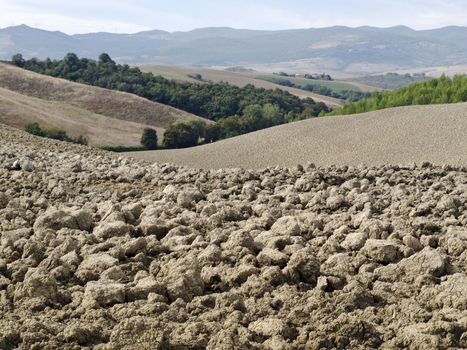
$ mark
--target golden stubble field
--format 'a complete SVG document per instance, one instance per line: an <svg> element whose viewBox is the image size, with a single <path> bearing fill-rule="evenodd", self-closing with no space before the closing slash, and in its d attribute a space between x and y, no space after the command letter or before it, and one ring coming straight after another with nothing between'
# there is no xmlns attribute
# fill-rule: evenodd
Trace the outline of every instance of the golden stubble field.
<svg viewBox="0 0 467 350"><path fill-rule="evenodd" d="M0 122L19 128L30 122L37 122L44 126L64 129L69 134L75 136L83 134L92 145L114 145L135 146L139 144L142 130L148 126L155 128L161 139L164 129L174 122L195 117L189 113L130 94L71 82L65 80L42 75L4 64L0 64Z"/></svg>

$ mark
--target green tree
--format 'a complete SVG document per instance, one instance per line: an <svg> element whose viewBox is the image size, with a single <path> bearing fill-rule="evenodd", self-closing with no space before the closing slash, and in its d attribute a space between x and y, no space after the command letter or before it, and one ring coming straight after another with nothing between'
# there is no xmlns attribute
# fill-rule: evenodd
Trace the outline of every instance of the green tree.
<svg viewBox="0 0 467 350"><path fill-rule="evenodd" d="M200 133L199 124L187 122L180 122L172 124L168 127L164 133L163 145L167 148L184 148L196 146L198 144L200 137Z"/></svg>
<svg viewBox="0 0 467 350"><path fill-rule="evenodd" d="M66 141L71 142L71 140L69 136L67 135L66 131L56 128L48 128L50 129L45 129L46 135L46 137L62 141Z"/></svg>
<svg viewBox="0 0 467 350"><path fill-rule="evenodd" d="M270 126L282 124L284 121L284 117L282 112L281 114L280 108L276 105L274 105L270 103L263 105L262 108L262 115L266 122L266 124Z"/></svg>
<svg viewBox="0 0 467 350"><path fill-rule="evenodd" d="M151 128L145 128L142 135L141 140L141 145L145 148L149 150L153 150L157 149L158 140L157 139L157 131Z"/></svg>
<svg viewBox="0 0 467 350"><path fill-rule="evenodd" d="M74 143L75 143L83 145L88 145L88 141L86 137L82 135L79 135L79 136L71 141Z"/></svg>
<svg viewBox="0 0 467 350"><path fill-rule="evenodd" d="M435 79L414 83L405 87L392 91L374 92L370 98L363 99L355 103L348 103L343 108L333 111L331 115L346 114L352 114L400 106L436 104L467 102L467 77L464 75L451 78L445 76Z"/></svg>
<svg viewBox="0 0 467 350"><path fill-rule="evenodd" d="M46 134L45 130L43 130L37 122L33 122L35 123L29 123L25 125L25 131L33 135L44 137L46 136Z"/></svg>
<svg viewBox="0 0 467 350"><path fill-rule="evenodd" d="M198 135L198 138L205 138L206 130L206 123L203 121L199 119L190 119L184 122L184 123L188 125L193 131L195 133Z"/></svg>
<svg viewBox="0 0 467 350"><path fill-rule="evenodd" d="M12 63L17 66L22 68L23 67L25 66L25 62L26 62L21 54L20 55L19 53L12 56Z"/></svg>
<svg viewBox="0 0 467 350"><path fill-rule="evenodd" d="M217 141L221 138L221 131L222 131L219 125L217 124L210 124L206 126L205 135L205 143L209 143Z"/></svg>

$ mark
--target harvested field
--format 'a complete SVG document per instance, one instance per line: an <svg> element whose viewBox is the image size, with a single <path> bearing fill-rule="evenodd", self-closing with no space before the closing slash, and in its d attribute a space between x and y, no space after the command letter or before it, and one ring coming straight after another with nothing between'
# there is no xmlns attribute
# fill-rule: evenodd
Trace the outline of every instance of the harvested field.
<svg viewBox="0 0 467 350"><path fill-rule="evenodd" d="M123 349L274 349L454 349L467 348L467 168L456 166L436 166L320 167L269 168L264 170L197 170L165 164L153 165L89 148L34 137L0 124L0 349L94 349L98 350Z"/></svg>
<svg viewBox="0 0 467 350"><path fill-rule="evenodd" d="M339 108L344 104L342 100L317 94L296 88L284 86L263 80L257 78L258 73L238 73L222 70L202 68L173 67L161 66L144 65L139 68L146 72L150 72L156 75L161 75L169 79L182 80L191 82L195 82L197 81L187 76L190 75L201 74L206 81L219 82L224 82L241 87L250 84L258 88L273 89L278 89L286 91L301 98L311 98L317 102L322 102L331 108Z"/></svg>
<svg viewBox="0 0 467 350"><path fill-rule="evenodd" d="M0 64L0 87L23 95L49 101L58 102L111 118L147 125L151 125L158 128L164 129L174 122L185 119L194 117L192 114L130 94L76 83L65 80L42 75L5 64Z"/></svg>
<svg viewBox="0 0 467 350"><path fill-rule="evenodd" d="M440 165L447 164L467 165L467 103L460 104L402 107L358 115L317 118L280 126L190 149L156 151L129 153L130 156L160 163L168 162L199 168L215 168L238 167L259 169L269 166L291 166L312 162L320 166L339 165L380 165L385 163L404 164L427 161Z"/></svg>
<svg viewBox="0 0 467 350"><path fill-rule="evenodd" d="M84 135L90 145L99 146L109 145L114 146L140 146L141 136L144 128L148 127L156 129L160 140L162 140L164 129L148 125L113 118L99 114L94 113L85 109L73 106L63 102L51 101L20 94L6 89L0 88L0 122L19 129L23 129L26 124L36 122L42 127L48 128L57 127L66 131L68 135L75 137L80 135Z"/></svg>
<svg viewBox="0 0 467 350"><path fill-rule="evenodd" d="M323 86L329 88L331 91L339 93L346 90L350 91L361 92L368 92L376 90L374 89L370 90L368 86L363 89L359 86L362 86L351 81L339 81L333 80L329 81L325 80L319 80L309 79L302 77L298 77L282 76L274 74L262 74L255 76L259 79L276 83L282 80L289 81L293 83L297 86L302 88L308 86L306 85Z"/></svg>

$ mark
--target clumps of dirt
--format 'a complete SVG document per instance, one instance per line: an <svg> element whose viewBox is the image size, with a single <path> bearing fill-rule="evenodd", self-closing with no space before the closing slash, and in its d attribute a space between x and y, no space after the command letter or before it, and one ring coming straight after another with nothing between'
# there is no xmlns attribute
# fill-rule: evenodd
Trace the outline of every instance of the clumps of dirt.
<svg viewBox="0 0 467 350"><path fill-rule="evenodd" d="M0 349L396 349L449 349L467 347L467 169L459 167L403 166L315 168L312 164L292 169L270 168L260 171L235 169L215 170L197 170L169 165L151 165L87 148L32 137L5 127L0 127Z"/></svg>

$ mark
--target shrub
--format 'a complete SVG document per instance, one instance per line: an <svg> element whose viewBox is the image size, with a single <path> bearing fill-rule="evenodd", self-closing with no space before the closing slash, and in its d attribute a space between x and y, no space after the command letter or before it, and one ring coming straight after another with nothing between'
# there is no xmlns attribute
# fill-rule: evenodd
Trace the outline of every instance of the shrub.
<svg viewBox="0 0 467 350"><path fill-rule="evenodd" d="M141 140L141 144L145 149L149 150L153 150L157 149L158 140L157 137L157 131L151 128L145 128L142 135Z"/></svg>
<svg viewBox="0 0 467 350"><path fill-rule="evenodd" d="M37 122L33 122L35 123L29 123L25 125L25 131L33 135L43 137L47 136L46 135L45 129L44 131Z"/></svg>
<svg viewBox="0 0 467 350"><path fill-rule="evenodd" d="M88 144L86 137L81 135L76 138L71 137L67 135L66 131L56 128L51 128L45 129L40 127L40 125L36 122L32 123L25 124L25 131L36 136L45 137L58 140L63 141L79 144L86 145Z"/></svg>
<svg viewBox="0 0 467 350"><path fill-rule="evenodd" d="M50 128L45 130L46 134L47 137L49 138L58 140L63 141L71 141L71 140L67 134L66 131L56 128Z"/></svg>
<svg viewBox="0 0 467 350"><path fill-rule="evenodd" d="M119 146L107 145L103 145L105 146L100 146L99 148L107 151L119 153L127 152L131 152L142 151L147 150L143 147L127 146Z"/></svg>

